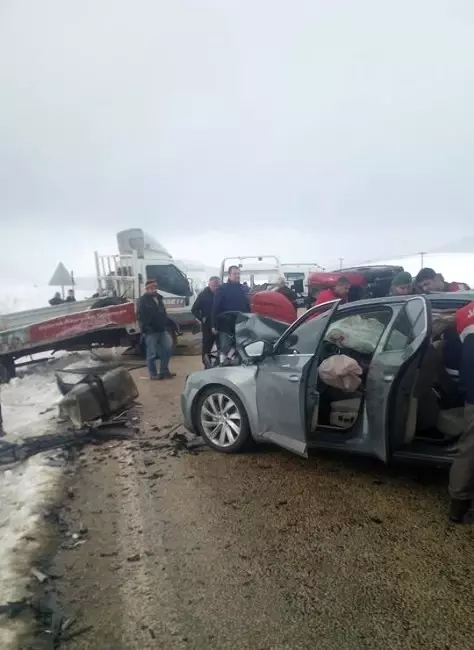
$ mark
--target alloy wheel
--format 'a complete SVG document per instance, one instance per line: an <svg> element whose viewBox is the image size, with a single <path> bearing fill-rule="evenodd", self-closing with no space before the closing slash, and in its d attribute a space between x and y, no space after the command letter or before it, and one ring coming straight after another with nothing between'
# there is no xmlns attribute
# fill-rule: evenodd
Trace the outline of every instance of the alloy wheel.
<svg viewBox="0 0 474 650"><path fill-rule="evenodd" d="M237 440L242 430L242 417L239 408L233 399L224 393L212 393L206 397L202 404L201 411L201 424L203 432L208 439L217 447L227 447L233 445Z"/></svg>

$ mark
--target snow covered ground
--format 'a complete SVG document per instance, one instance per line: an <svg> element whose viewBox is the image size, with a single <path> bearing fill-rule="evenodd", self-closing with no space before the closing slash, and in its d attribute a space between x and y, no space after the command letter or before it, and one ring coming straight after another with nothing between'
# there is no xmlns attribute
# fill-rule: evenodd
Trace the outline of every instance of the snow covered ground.
<svg viewBox="0 0 474 650"><path fill-rule="evenodd" d="M50 454L40 454L10 469L0 471L0 604L19 600L27 594L27 585L31 580L30 570L32 562L44 539L45 527L44 514L57 499L61 485L62 469L52 464ZM0 386L4 427L7 434L6 441L15 442L29 436L35 436L54 431L56 427L57 408L53 408L61 398L55 379L58 361L51 363L38 363L21 370L19 376L6 385ZM17 639L22 630L21 622L0 617L0 648L4 650L17 648ZM93 365L94 361L88 353L65 356L73 363L67 367ZM68 360L61 358L61 365Z"/></svg>
<svg viewBox="0 0 474 650"><path fill-rule="evenodd" d="M53 296L58 289L53 287L30 284L7 284L3 282L0 285L0 314L3 314L25 310L39 308L48 306L48 302ZM76 299L81 300L91 296L93 291L85 292L87 291L76 290Z"/></svg>

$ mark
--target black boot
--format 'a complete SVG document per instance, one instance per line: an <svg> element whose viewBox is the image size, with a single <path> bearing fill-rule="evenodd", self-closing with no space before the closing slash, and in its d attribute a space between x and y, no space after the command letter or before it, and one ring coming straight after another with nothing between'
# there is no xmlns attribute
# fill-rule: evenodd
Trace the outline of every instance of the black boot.
<svg viewBox="0 0 474 650"><path fill-rule="evenodd" d="M471 504L471 500L466 500L452 499L449 510L449 520L454 523L463 523L464 518L470 508Z"/></svg>

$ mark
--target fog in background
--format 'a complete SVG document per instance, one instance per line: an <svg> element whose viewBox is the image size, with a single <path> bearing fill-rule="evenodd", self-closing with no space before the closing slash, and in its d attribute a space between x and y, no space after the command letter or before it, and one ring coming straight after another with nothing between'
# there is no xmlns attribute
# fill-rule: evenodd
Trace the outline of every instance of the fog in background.
<svg viewBox="0 0 474 650"><path fill-rule="evenodd" d="M234 0L41 0L0 0L0 227L2 246L0 272L25 281L48 281L59 259L79 275L94 271L92 251L115 252L115 231L140 226L156 236L175 256L217 264L223 255L277 253L285 261L312 261L335 266L341 256L348 263L446 247L474 234L474 147L474 4L467 0L332 1ZM463 248L474 251L471 240Z"/></svg>

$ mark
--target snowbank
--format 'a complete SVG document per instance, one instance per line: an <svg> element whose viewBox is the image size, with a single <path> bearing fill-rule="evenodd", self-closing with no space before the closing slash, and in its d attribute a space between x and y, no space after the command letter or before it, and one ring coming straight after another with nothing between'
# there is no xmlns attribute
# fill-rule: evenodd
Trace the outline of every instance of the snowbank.
<svg viewBox="0 0 474 650"><path fill-rule="evenodd" d="M62 474L62 468L52 465L48 454L40 454L10 469L0 472L0 603L19 600L27 595L27 585L31 580L30 571L33 558L43 544L47 533L44 515L59 498ZM54 407L61 398L56 382L54 372L56 364L40 363L30 367L7 385L1 386L1 398L4 424L8 441L12 442L31 436L36 436L55 430L57 411ZM21 622L0 617L0 649L7 650L17 648L17 640L24 628ZM68 367L91 365L99 361L92 360L88 353L70 355L72 363Z"/></svg>
<svg viewBox="0 0 474 650"><path fill-rule="evenodd" d="M30 579L29 572L31 559L40 547L44 533L43 514L56 499L61 477L61 469L48 464L48 456L41 454L11 469L0 472L0 603L23 599ZM1 387L1 395L4 426L10 441L47 432L55 427L55 411L45 411L60 398L52 370L41 371L35 368L27 375L15 379L9 384ZM23 628L20 621L0 619L0 648L16 648L16 638Z"/></svg>
<svg viewBox="0 0 474 650"><path fill-rule="evenodd" d="M44 307L48 307L48 302L57 290L57 288L46 286L39 286L31 284L8 285L2 283L0 286L0 314L3 314ZM91 296L93 292L89 292L76 290L76 299L81 300Z"/></svg>

